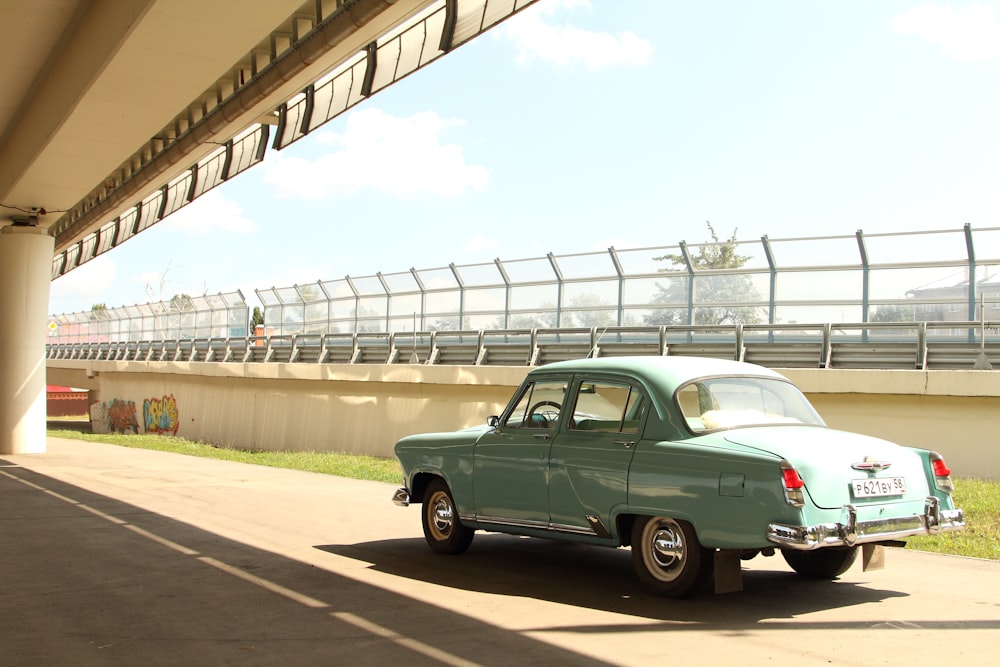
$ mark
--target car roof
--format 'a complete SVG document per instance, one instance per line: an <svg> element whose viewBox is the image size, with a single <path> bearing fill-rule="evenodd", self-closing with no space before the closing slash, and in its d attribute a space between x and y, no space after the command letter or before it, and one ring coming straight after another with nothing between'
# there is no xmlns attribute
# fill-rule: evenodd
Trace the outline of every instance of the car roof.
<svg viewBox="0 0 1000 667"><path fill-rule="evenodd" d="M639 356L591 358L556 362L539 367L530 372L531 376L553 372L610 372L626 374L655 385L676 387L680 384L696 378L710 376L745 375L770 377L785 379L782 375L764 367L748 363L721 359L701 357Z"/></svg>

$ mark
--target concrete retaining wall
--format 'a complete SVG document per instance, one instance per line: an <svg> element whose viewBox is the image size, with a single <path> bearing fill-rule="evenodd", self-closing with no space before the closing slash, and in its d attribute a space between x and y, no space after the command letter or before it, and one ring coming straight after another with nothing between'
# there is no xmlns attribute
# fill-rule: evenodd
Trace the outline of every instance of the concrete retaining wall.
<svg viewBox="0 0 1000 667"><path fill-rule="evenodd" d="M491 367L398 365L221 364L177 362L108 362L49 360L47 382L91 389L93 428L126 430L134 417L134 430L173 433L193 440L251 449L340 451L390 457L394 441L410 433L456 429L484 423L487 416L500 412L528 369L524 367ZM783 372L803 389L830 426L864 433L941 452L958 475L1000 479L1000 459L993 434L1000 432L1000 373L985 371L829 370L791 369Z"/></svg>

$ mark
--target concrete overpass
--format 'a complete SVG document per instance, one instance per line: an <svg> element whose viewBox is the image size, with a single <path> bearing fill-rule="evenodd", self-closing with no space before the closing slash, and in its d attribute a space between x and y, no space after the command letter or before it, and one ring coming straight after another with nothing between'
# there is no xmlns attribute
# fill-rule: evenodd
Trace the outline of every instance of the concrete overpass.
<svg viewBox="0 0 1000 667"><path fill-rule="evenodd" d="M6 66L0 70L0 309L6 320L0 343L0 453L35 453L45 449L45 381L44 340L50 280L121 244L225 180L260 162L271 139L280 150L378 91L482 33L535 0L245 0L237 4L210 0L0 0L0 17L7 39Z"/></svg>

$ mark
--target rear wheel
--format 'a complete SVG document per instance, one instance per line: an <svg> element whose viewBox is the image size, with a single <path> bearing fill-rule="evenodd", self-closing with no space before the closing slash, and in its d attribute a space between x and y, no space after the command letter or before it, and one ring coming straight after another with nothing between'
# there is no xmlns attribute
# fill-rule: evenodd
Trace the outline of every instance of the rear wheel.
<svg viewBox="0 0 1000 667"><path fill-rule="evenodd" d="M465 552L470 545L474 536L474 530L462 525L453 499L447 484L439 477L429 483L425 491L422 506L422 522L425 539L433 551L444 554L459 554Z"/></svg>
<svg viewBox="0 0 1000 667"><path fill-rule="evenodd" d="M786 562L801 576L813 579L834 579L847 571L856 560L858 553L858 547L833 548L823 548L812 551L799 551L787 549L782 549L782 554Z"/></svg>
<svg viewBox="0 0 1000 667"><path fill-rule="evenodd" d="M714 570L713 552L701 546L693 528L689 523L666 517L639 517L633 526L631 544L633 564L639 580L654 594L676 598L687 597L705 588Z"/></svg>

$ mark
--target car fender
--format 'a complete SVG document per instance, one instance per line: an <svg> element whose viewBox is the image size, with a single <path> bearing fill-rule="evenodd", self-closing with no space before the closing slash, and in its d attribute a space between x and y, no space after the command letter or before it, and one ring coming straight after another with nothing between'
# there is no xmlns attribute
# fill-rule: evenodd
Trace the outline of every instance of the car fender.
<svg viewBox="0 0 1000 667"><path fill-rule="evenodd" d="M637 447L629 470L628 512L636 515L665 516L690 522L704 546L718 548L759 548L769 546L765 532L770 521L793 520L799 512L786 504L780 483L780 458L767 453L723 443L718 445L704 439L700 441L670 442L642 442Z"/></svg>
<svg viewBox="0 0 1000 667"><path fill-rule="evenodd" d="M475 445L481 435L492 429L486 425L453 432L431 433L408 436L398 441L394 447L394 452L403 470L404 483L409 491L413 502L421 502L422 491L430 475L441 477L448 485L460 513L474 513L472 486L473 458Z"/></svg>

